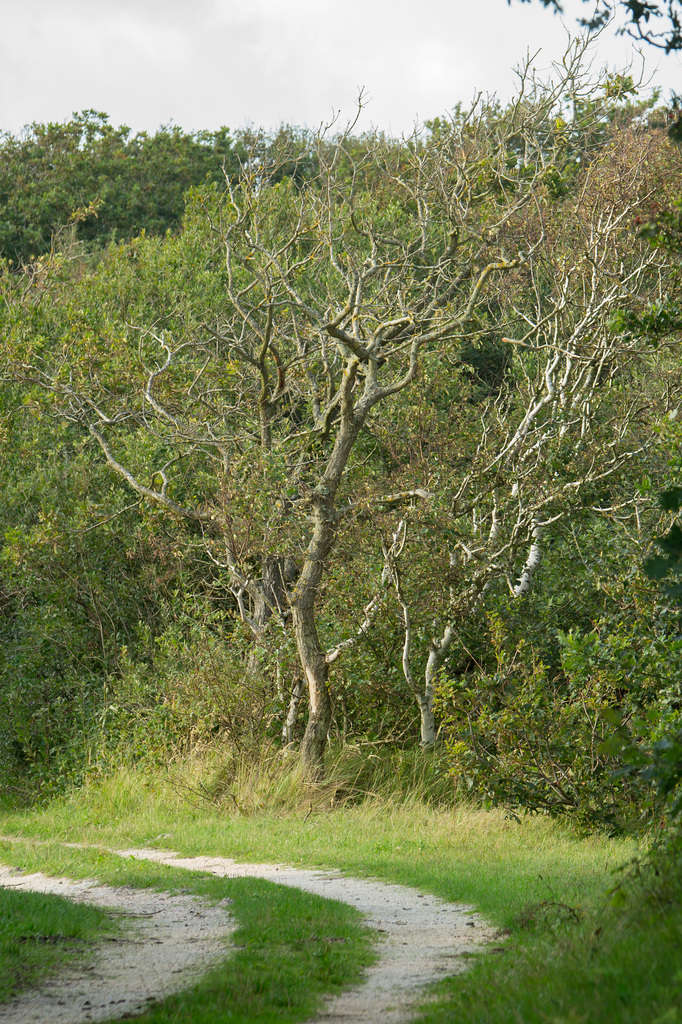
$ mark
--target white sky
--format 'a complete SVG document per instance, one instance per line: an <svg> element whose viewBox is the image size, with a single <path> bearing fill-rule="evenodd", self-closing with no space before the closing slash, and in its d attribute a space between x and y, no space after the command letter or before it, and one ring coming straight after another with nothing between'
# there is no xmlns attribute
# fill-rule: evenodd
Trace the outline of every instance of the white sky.
<svg viewBox="0 0 682 1024"><path fill-rule="evenodd" d="M359 87L364 87L370 100L361 128L372 124L395 134L410 131L416 122L442 114L460 101L467 104L478 89L508 97L513 89L513 67L530 51L541 49L536 66L546 69L565 49L566 33L560 19L535 0L529 4L499 0L0 0L0 131L18 132L28 122L67 119L74 111L91 108L107 112L113 123L153 132L159 125L173 122L187 130L252 125L275 129L281 122L315 127L329 120L332 110L341 112L342 123L351 117ZM667 95L672 88L682 93L682 59L646 49L646 68ZM622 66L632 55L628 42L610 30L595 45L595 65ZM575 0L566 0L564 22L576 31L575 13L588 14L590 7Z"/></svg>

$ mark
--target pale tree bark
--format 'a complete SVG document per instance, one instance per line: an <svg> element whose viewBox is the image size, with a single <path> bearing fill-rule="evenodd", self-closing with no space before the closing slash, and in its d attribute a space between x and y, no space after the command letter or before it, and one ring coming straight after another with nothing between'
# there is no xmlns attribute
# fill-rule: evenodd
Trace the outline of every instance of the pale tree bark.
<svg viewBox="0 0 682 1024"><path fill-rule="evenodd" d="M540 204L546 173L561 154L561 141L547 130L569 84L576 88L580 53L566 61L562 77L527 101L526 82L503 118L481 102L434 135L396 143L377 137L354 148L349 137L307 139L317 167L310 181L292 183L283 175L291 154L254 152L238 182L227 181L225 195L201 194L192 214L203 226L207 268L220 262L221 301L184 297L180 316L167 311L146 323L116 325L134 354L122 375L126 386L106 378L112 339L101 338L101 352L78 358L79 336L71 337L49 366L40 352L13 372L50 392L56 412L90 433L113 472L142 498L195 525L211 558L223 569L237 613L259 641L274 624L284 638L293 636L308 697L308 721L301 752L312 778L320 777L332 712L327 672L362 633L323 650L317 620L323 580L348 506L365 490L364 478L354 478L356 445L362 430L416 381L425 357L466 337L474 317L490 318L490 293L505 280L525 273L539 296L537 310L508 308L497 327L512 335L511 322L528 324L516 347L533 352L537 371L528 368L521 418L510 419L502 402L490 410L470 470L452 486L450 516L460 527L461 541L444 556L465 566L469 576L429 653L423 690L426 743L434 730L428 719L437 674L451 646L457 619L479 606L494 579L507 578L511 588L531 585L542 532L589 483L610 477L626 462L628 414L621 417L618 435L562 484L538 482L555 437L567 432L587 438L609 361L623 351L622 339L608 348L599 327L615 303L638 293L651 263L596 274L592 287L584 266L564 269L549 311L542 295L544 228L523 235L525 219L541 222ZM590 258L599 267L619 222L616 216L592 227ZM409 668L412 622L402 563L401 601ZM294 679L283 729L291 736L300 696ZM386 597L385 580L363 614L369 629ZM125 454L127 440L138 435L150 439L149 455ZM186 480L212 480L200 498ZM499 483L502 478L515 482L515 498ZM526 569L511 582L527 547ZM523 166L509 158L523 146Z"/></svg>
<svg viewBox="0 0 682 1024"><path fill-rule="evenodd" d="M290 695L287 713L282 732L282 743L285 748L289 748L295 743L295 730L298 720L300 703L305 690L305 686L302 679L297 679L294 683Z"/></svg>
<svg viewBox="0 0 682 1024"><path fill-rule="evenodd" d="M436 739L436 723L433 709L434 689L433 685L435 674L429 675L428 670L425 676L426 684L422 692L413 675L411 661L412 639L412 622L409 606L404 595L397 561L407 540L407 531L404 519L399 526L400 546L396 551L395 542L391 549L384 548L385 564L391 579L401 611L404 633L404 641L401 660L404 677L408 686L414 695L420 712L420 741L422 746L427 747L432 746Z"/></svg>
<svg viewBox="0 0 682 1024"><path fill-rule="evenodd" d="M513 597L522 597L530 592L535 574L541 562L541 547L540 543L544 527L534 525L532 531L532 541L527 558L518 581L512 588Z"/></svg>
<svg viewBox="0 0 682 1024"><path fill-rule="evenodd" d="M618 311L640 307L664 293L670 269L664 256L643 244L633 246L630 225L651 185L647 181L651 157L650 140L645 140L628 171L630 179L617 196L602 165L586 171L583 189L570 212L576 229L573 247L553 253L554 267L548 259L525 265L532 305L513 309L524 336L502 338L515 352L515 381L482 411L478 443L464 472L441 481L440 522L456 539L441 551L441 581L433 621L423 613L430 600L411 570L413 538L407 539L407 520L400 552L383 552L399 607L404 639L402 658L404 676L420 710L422 744L431 745L438 734L432 708L439 675L465 624L482 611L496 584L503 583L512 597L521 600L531 592L541 567L543 542L554 526L578 513L605 517L612 522L636 521L645 499L636 492L625 492L620 481L639 461L645 467L647 441L638 424L650 408L665 407L667 382L658 380L650 349L637 335L613 330L612 318ZM414 657L415 609L422 609L420 624L429 618L430 645ZM415 660L424 665L423 679L416 679ZM602 191L598 206L590 189ZM548 295L547 279L555 284Z"/></svg>

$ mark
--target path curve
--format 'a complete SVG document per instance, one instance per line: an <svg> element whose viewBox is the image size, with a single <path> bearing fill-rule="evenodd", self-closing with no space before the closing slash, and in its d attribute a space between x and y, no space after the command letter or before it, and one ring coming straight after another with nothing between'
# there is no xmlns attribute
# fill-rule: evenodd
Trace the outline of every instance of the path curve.
<svg viewBox="0 0 682 1024"><path fill-rule="evenodd" d="M204 856L186 858L173 852L141 848L114 851L122 856L138 858L196 871L206 871L222 877L256 877L350 904L366 915L366 924L378 931L383 939L378 948L379 960L365 972L365 980L361 986L330 998L314 1024L337 1022L348 1024L402 1024L413 1016L416 1004L424 999L423 987L466 968L466 956L493 939L496 933L470 906L450 903L402 885L348 877L335 870L314 870L294 868L284 865L236 863L233 859Z"/></svg>
<svg viewBox="0 0 682 1024"><path fill-rule="evenodd" d="M404 1024L415 1015L417 1004L425 1000L424 986L466 969L466 957L493 939L496 933L470 906L451 903L402 885L348 877L335 870L309 870L274 864L248 864L213 856L184 857L175 852L144 848L110 849L106 852L195 871L204 871L224 878L257 877L352 905L365 915L366 923L380 934L377 962L366 970L362 985L328 999L321 1014L309 1024L376 1024ZM108 1019L91 1011L95 1001L90 995L85 995L89 1005L79 1016L57 1017L50 1013L34 1016L16 1016L20 1000L29 998L29 993L6 1008L0 1007L0 1024L35 1024L49 1020L51 1024L82 1024L86 1021ZM55 883L53 890L73 898L88 899L90 894L108 888L91 882L77 883L37 876L18 876L12 872L10 884L29 889L30 879L43 879L39 884ZM203 914L209 909L192 897L174 897L145 890L140 892L157 907L163 899L191 901L195 913ZM119 975L118 999L127 994L130 976L123 968ZM108 1017L130 1015L130 1009L109 1002ZM5 884L9 869L0 869L0 885ZM229 930L223 906L223 936ZM160 998L165 993L145 993L146 998ZM126 888L109 893L137 892ZM178 975L178 983L172 992L183 986ZM78 984L85 986L84 975Z"/></svg>
<svg viewBox="0 0 682 1024"><path fill-rule="evenodd" d="M76 1024L140 1015L152 1003L188 987L195 978L226 955L226 939L237 927L226 908L227 901L211 905L194 896L176 895L129 887L111 888L91 880L77 881L40 874L25 874L17 869L0 866L0 886L27 891L50 893L118 912L124 917L126 933L97 944L91 963L70 966L23 993L10 1003L0 1004L0 1022L10 1024Z"/></svg>

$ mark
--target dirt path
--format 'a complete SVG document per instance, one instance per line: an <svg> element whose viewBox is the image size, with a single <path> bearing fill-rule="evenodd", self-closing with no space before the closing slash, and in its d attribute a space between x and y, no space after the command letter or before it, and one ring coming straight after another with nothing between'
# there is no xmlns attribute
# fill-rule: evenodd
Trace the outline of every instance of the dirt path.
<svg viewBox="0 0 682 1024"><path fill-rule="evenodd" d="M0 1004L0 1022L11 1024L70 1024L137 1016L153 1002L187 987L197 975L226 955L226 939L235 927L225 905L209 905L193 896L179 896L126 887L112 888L90 880L76 881L37 874L24 875L15 869L0 867L0 886L54 894L79 902L85 902L116 911L124 916L125 933L99 944L91 963L68 968L7 1004Z"/></svg>
<svg viewBox="0 0 682 1024"><path fill-rule="evenodd" d="M380 933L379 961L366 972L364 983L357 988L330 999L314 1024L329 1024L336 1021L346 1024L402 1024L413 1016L415 1005L424 998L423 986L466 968L464 956L494 938L494 933L470 907L449 903L406 887L377 881L348 878L335 871L304 870L280 865L242 864L226 858L208 857L185 858L173 852L136 848L110 852L182 868L209 872L222 877L257 877L351 904L366 915L367 923ZM17 1017L15 1003L9 1016L0 1016L0 1022L7 1020L15 1024L33 1024L49 1020L51 1024L103 1019L90 1015L56 1018L49 1014L39 1017ZM118 998L123 998L128 991L129 975L122 975ZM131 1013L111 1004L108 1012L111 1017ZM159 900L159 894L144 892L148 899ZM86 996L91 1005L95 1002L90 996Z"/></svg>

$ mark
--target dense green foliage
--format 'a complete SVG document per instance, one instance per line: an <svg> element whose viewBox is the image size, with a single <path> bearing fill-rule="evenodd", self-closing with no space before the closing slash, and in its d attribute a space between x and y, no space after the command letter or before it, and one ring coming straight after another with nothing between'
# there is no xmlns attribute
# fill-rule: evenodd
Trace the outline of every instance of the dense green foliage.
<svg viewBox="0 0 682 1024"><path fill-rule="evenodd" d="M36 125L0 145L0 770L3 829L71 842L144 843L162 835L182 851L335 865L422 886L448 899L471 900L512 934L513 954L500 952L446 985L423 1019L675 1021L679 1002L679 876L682 815L681 453L680 154L668 117L640 103L627 75L587 81L576 45L565 58L566 79L541 87L529 70L518 98L506 106L486 101L431 121L426 132L401 142L374 134L333 138L300 131L187 134L174 127L135 137L91 110L62 125ZM303 896L195 877L192 887L222 898L230 886L241 916L243 950L171 1011L214 1020L229 988L239 988L242 1019L270 1019L273 1003L287 1002L291 1018L312 1012L311 994L352 975L367 953L350 918L329 920ZM5 845L4 854L30 865L166 886L171 874L76 848ZM635 852L623 837L640 830L655 838L646 857L616 887L609 871ZM316 728L318 754L329 740L336 761L310 786L309 740ZM546 818L562 816L588 838L581 841Z"/></svg>
<svg viewBox="0 0 682 1024"><path fill-rule="evenodd" d="M406 745L439 737L457 790L506 807L572 815L584 824L623 828L677 799L681 688L679 624L668 596L641 570L656 536L664 536L664 559L649 564L659 577L678 564L678 529L668 517L678 507L679 305L679 151L636 98L631 81L613 76L587 87L575 73L568 107L562 89L534 88L507 107L484 103L431 123L428 133L403 143L379 137L328 139L284 129L276 136L187 135L175 128L136 138L90 111L63 125L34 125L24 139L6 139L0 153L0 246L8 258L0 268L3 386L0 401L0 765L6 792L18 799L47 796L123 762L161 762L216 743L256 760L265 745L299 743L307 715L305 645L311 637L331 715L324 731L340 741ZM296 618L306 587L315 598L306 625ZM315 537L330 525L322 560Z"/></svg>
<svg viewBox="0 0 682 1024"><path fill-rule="evenodd" d="M31 124L20 137L5 135L0 146L0 255L22 265L50 251L51 246L59 250L75 239L98 246L117 239L127 239L142 232L161 234L179 228L184 210L183 194L191 187L209 181L224 185L225 175L236 175L239 169L238 152L226 128L190 135L174 125L160 129L152 136L142 132L132 136L128 127L111 125L106 114L85 110L66 123Z"/></svg>

